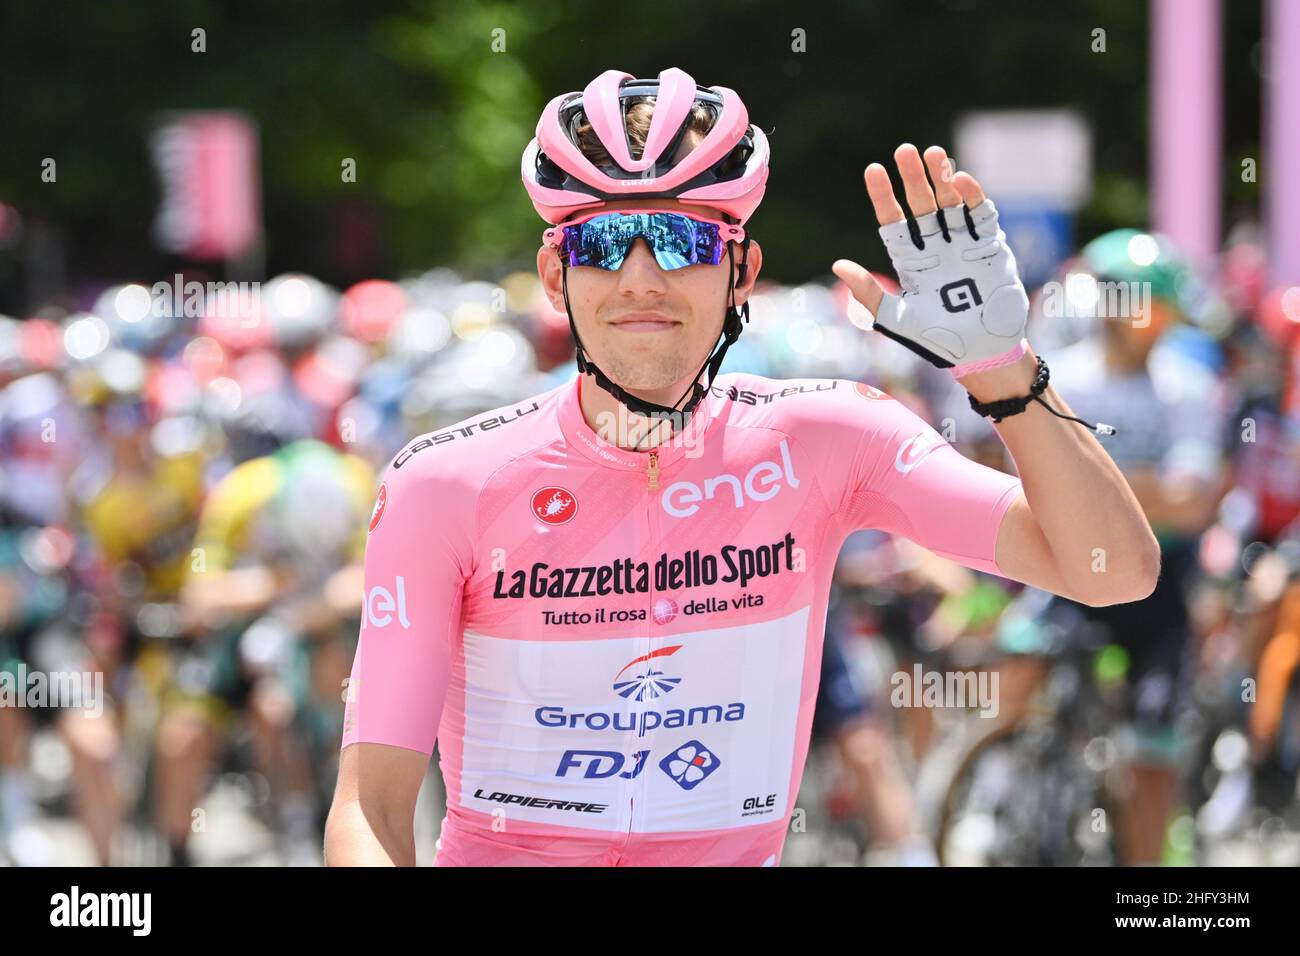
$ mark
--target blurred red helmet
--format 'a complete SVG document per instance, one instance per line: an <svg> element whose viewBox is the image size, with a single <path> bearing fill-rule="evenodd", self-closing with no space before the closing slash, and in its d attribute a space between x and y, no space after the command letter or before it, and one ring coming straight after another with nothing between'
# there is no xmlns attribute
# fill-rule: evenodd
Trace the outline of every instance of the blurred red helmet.
<svg viewBox="0 0 1300 956"><path fill-rule="evenodd" d="M45 318L31 318L21 322L21 352L23 357L32 368L42 370L51 370L59 364L62 354L62 334L58 323Z"/></svg>
<svg viewBox="0 0 1300 956"><path fill-rule="evenodd" d="M1248 242L1238 242L1225 251L1220 268L1219 283L1221 294L1234 312L1240 315L1253 314L1259 306L1267 272L1267 259L1259 245Z"/></svg>
<svg viewBox="0 0 1300 956"><path fill-rule="evenodd" d="M409 304L405 291L395 283L379 278L356 283L343 294L341 304L341 323L344 333L367 343L381 342L387 337L391 329L406 311Z"/></svg>
<svg viewBox="0 0 1300 956"><path fill-rule="evenodd" d="M212 338L229 352L240 354L271 345L274 339L273 331L264 314L260 296L254 296L248 302L240 304L238 308L230 308L221 303L209 303L198 323L198 334Z"/></svg>
<svg viewBox="0 0 1300 956"><path fill-rule="evenodd" d="M1289 350L1300 346L1300 285L1276 289L1271 292L1260 301L1258 309L1254 312L1256 325L1280 349Z"/></svg>

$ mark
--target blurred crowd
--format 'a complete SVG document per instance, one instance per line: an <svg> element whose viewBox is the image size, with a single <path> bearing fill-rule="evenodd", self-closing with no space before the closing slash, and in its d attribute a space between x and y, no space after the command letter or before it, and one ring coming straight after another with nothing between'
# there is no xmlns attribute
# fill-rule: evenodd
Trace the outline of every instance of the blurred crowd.
<svg viewBox="0 0 1300 956"><path fill-rule="evenodd" d="M575 374L569 324L525 272L479 282L441 268L399 283L375 278L339 291L308 275L286 274L251 288L183 272L154 283L84 289L21 319L0 317L0 696L0 807L0 861L24 865L66 860L47 821L76 821L90 863L239 862L197 850L223 843L207 813L215 780L241 779L247 810L282 863L318 863L360 613L362 554L379 472L408 439L561 384ZM1146 615L1109 618L935 558L870 530L853 536L841 556L818 710L818 747L805 782L823 836L789 845L791 861L827 862L836 836L870 860L913 862L1123 862L1204 858L1230 841L1278 846L1297 826L1296 773L1300 758L1300 396L1300 289L1267 289L1261 250L1246 237L1229 245L1211 283L1161 239L1130 231L1097 239L1034 296L1029 338L1077 415L1118 426L1103 442L1129 478L1164 547L1167 588ZM909 404L966 454L999 469L1013 468L990 424L972 412L959 385L880 335L840 283L759 284L745 330L724 367L781 378L836 377L868 383ZM890 676L914 665L1000 674L999 717L890 706ZM1113 282L1139 282L1154 302L1142 322L1096 315ZM83 701L33 699L34 686L52 694L89 690ZM1060 746L1043 747L1042 714ZM1056 789L1029 794L1025 774Z"/></svg>

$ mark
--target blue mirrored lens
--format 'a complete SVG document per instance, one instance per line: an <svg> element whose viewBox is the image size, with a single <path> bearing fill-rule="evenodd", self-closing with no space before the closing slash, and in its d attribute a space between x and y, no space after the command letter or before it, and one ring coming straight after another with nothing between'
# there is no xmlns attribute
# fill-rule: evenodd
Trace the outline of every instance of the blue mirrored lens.
<svg viewBox="0 0 1300 956"><path fill-rule="evenodd" d="M583 223L565 227L562 251L571 266L589 265L612 271L619 270L634 240L640 236L648 242L660 267L665 270L673 270L696 264L718 265L726 243L720 239L717 225L704 223L676 213L612 213L593 218Z"/></svg>

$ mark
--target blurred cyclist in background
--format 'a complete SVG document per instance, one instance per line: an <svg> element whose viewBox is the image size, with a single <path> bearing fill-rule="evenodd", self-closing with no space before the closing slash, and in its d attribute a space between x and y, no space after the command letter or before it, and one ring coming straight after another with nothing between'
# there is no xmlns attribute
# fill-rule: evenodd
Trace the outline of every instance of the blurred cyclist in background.
<svg viewBox="0 0 1300 956"><path fill-rule="evenodd" d="M1198 814L1198 828L1210 838L1226 836L1245 823L1256 798L1275 815L1294 801L1297 772L1300 767L1300 738L1297 734L1296 676L1300 669L1300 402L1296 384L1300 367L1300 288L1280 288L1242 303L1243 320L1228 341L1233 396L1224 429L1224 447L1232 462L1231 488L1220 506L1218 522L1209 535L1201 560L1232 584L1226 599L1218 590L1220 633L1235 635L1235 641L1215 640L1208 667L1227 665L1229 696L1250 739L1248 748L1216 747L1214 763L1221 774L1209 799ZM1251 675L1257 680L1256 697L1241 693L1242 682Z"/></svg>
<svg viewBox="0 0 1300 956"><path fill-rule="evenodd" d="M122 809L114 772L121 743L121 705L142 645L139 613L146 604L174 604L185 571L203 490L203 458L197 421L177 417L159 421L146 395L148 367L141 355L112 347L69 373L71 389L88 416L98 440L70 482L71 496L100 571L94 593L98 610L95 628L87 632L86 645L97 669L104 673L113 707L97 717L67 711L60 725L72 751L79 798L100 862L107 865Z"/></svg>
<svg viewBox="0 0 1300 956"><path fill-rule="evenodd" d="M0 541L0 672L16 683L20 674L34 675L83 663L82 633L95 633L93 607L73 602L77 579L89 576L84 551L73 536L76 525L65 490L90 437L64 384L59 329L53 322L42 318L6 327L0 364L5 386L0 391ZM47 864L52 847L33 825L35 804L30 745L35 729L56 724L75 753L76 728L81 725L66 709L0 707L0 838L0 850L21 864ZM104 764L82 749L85 759L74 759L76 811L94 839L97 856L106 861L113 816L111 801L95 801L92 777L102 781Z"/></svg>
<svg viewBox="0 0 1300 956"><path fill-rule="evenodd" d="M97 356L70 361L66 349L93 325L86 315L0 322L0 672L56 666L90 668L118 659L122 678L154 667L141 612L176 600L180 574L192 581L187 604L192 641L169 642L153 781L176 863L188 861L191 818L218 758L252 729L252 762L234 747L234 762L270 770L275 830L295 834L286 849L299 862L315 859L313 776L328 775L334 748L312 749L341 706L336 658L346 663L356 628L336 606L321 611L323 641L296 638L311 599L283 592L294 568L305 574L288 505L247 509L280 516L246 521L263 533L234 532L244 505L214 504L197 553L190 551L203 488L288 445L314 436L380 465L408 439L572 378L572 335L536 284L475 282L438 268L401 284L370 279L342 295L338 330L332 324L335 296L308 276L289 276L268 284L266 297L293 318L280 342L276 322L214 324L206 317L195 330L110 321L110 343ZM1280 288L1241 305L1224 375L1233 387L1224 428L1234 490L1219 510L1219 525L1231 532L1238 579L1221 586L1227 625L1250 631L1236 667L1259 680L1259 703L1239 709L1255 753L1243 774L1225 776L1205 822L1222 832L1251 804L1251 775L1286 761L1300 630L1294 571L1259 598L1269 561L1237 560L1250 541L1285 552L1300 514L1300 436L1295 386L1300 306ZM854 663L864 644L891 641L900 662L937 635L969 634L994 606L984 575L889 570L889 549L866 532L847 541L836 574L841 601L829 623L817 720L845 773L831 797L845 814L864 820L874 860L925 860L924 841L917 841L911 777L935 730L932 712L917 708L893 714ZM1156 299L1151 326L1112 321L1082 331L1086 341L1053 360L1053 379L1078 408L1121 426L1101 443L1134 475L1161 539L1174 550L1203 524L1171 520L1201 489L1212 510L1217 464L1200 438L1214 438L1216 370L1178 313L1195 310L1178 291ZM1006 471L1005 447L950 379L893 342L860 334L871 323L843 285L757 286L749 326L727 358L736 368L768 376L845 378L878 382L927 419L968 457ZM99 860L106 862L120 810L108 782L120 768L118 724L57 711L0 707L0 856L21 864L51 861L40 810L61 813L57 763L35 766L30 742L65 726L73 802ZM1167 792L1173 764L1166 714L1159 708L1179 637L1175 630L1128 643L1136 715L1145 715L1134 799L1149 807ZM198 395L219 426L202 436L185 409L157 397L164 377L177 395ZM1135 233L1114 247L1152 268L1164 258ZM1120 267L1076 263L1084 295ZM300 497L302 514L329 513L338 488ZM1137 431L1148 386L1161 398L1145 410L1157 439L1122 443ZM345 549L309 575L327 582L358 557ZM1119 409L1084 403L1110 387L1127 396ZM1273 775L1291 786L1277 800L1294 798L1294 775ZM510 290L505 312L493 304L502 287ZM372 497L350 506L365 521Z"/></svg>
<svg viewBox="0 0 1300 956"><path fill-rule="evenodd" d="M1131 784L1123 799L1119 833L1125 863L1150 865L1161 860L1166 825L1176 796L1179 743L1175 722L1186 702L1189 631L1188 590L1192 582L1197 537L1210 524L1223 489L1223 471L1215 423L1221 420L1216 376L1187 349L1167 346L1176 341L1197 302L1197 276L1166 238L1130 230L1117 230L1088 243L1066 280L1063 291L1073 305L1095 308L1100 323L1096 332L1057 354L1052 373L1061 395L1083 416L1115 426L1118 432L1103 439L1102 445L1120 467L1143 508L1162 548L1161 572L1155 591L1142 601L1095 608L1054 597L1052 607L1073 607L1085 621L1108 629L1111 639L1127 651L1132 730ZM1130 308L1108 309L1108 305L1126 301ZM1094 562L1105 562L1108 555L1093 555Z"/></svg>
<svg viewBox="0 0 1300 956"><path fill-rule="evenodd" d="M834 742L841 769L840 779L834 783L830 800L832 815L856 814L865 825L870 850L864 860L869 865L933 866L938 863L928 837L922 831L916 808L912 782L900 751L907 728L890 721L888 686L859 662L864 640L882 641L896 649L910 647L914 621L911 612L916 601L915 586L898 561L899 547L880 531L862 531L848 537L837 562L821 662L821 674L813 727L814 739L826 737ZM913 758L918 754L916 737L909 737Z"/></svg>
<svg viewBox="0 0 1300 956"><path fill-rule="evenodd" d="M302 730L338 733L342 711L341 690L350 667L354 631L348 623L360 620L361 562L376 477L367 462L313 440L303 440L240 464L215 487L203 509L195 544L195 560L182 594L187 610L202 624L210 666L206 687L178 687L160 736L164 765L170 769L163 811L174 863L185 863L191 808L197 804L218 743L217 733L236 710L247 708L257 764L268 780L292 861L302 863L316 858L319 804ZM310 721L325 721L323 728L312 727Z"/></svg>

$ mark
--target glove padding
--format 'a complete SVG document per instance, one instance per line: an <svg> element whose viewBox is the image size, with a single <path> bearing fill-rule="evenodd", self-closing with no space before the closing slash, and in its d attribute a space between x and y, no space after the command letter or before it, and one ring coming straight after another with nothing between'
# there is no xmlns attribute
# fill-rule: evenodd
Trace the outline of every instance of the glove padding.
<svg viewBox="0 0 1300 956"><path fill-rule="evenodd" d="M1028 312L1028 299L992 201L987 199L968 211L964 204L941 209L918 218L889 224L879 229L903 290L902 297L885 293L872 327L904 345L938 367L952 369L953 377L1014 362L1025 350L1024 334Z"/></svg>

